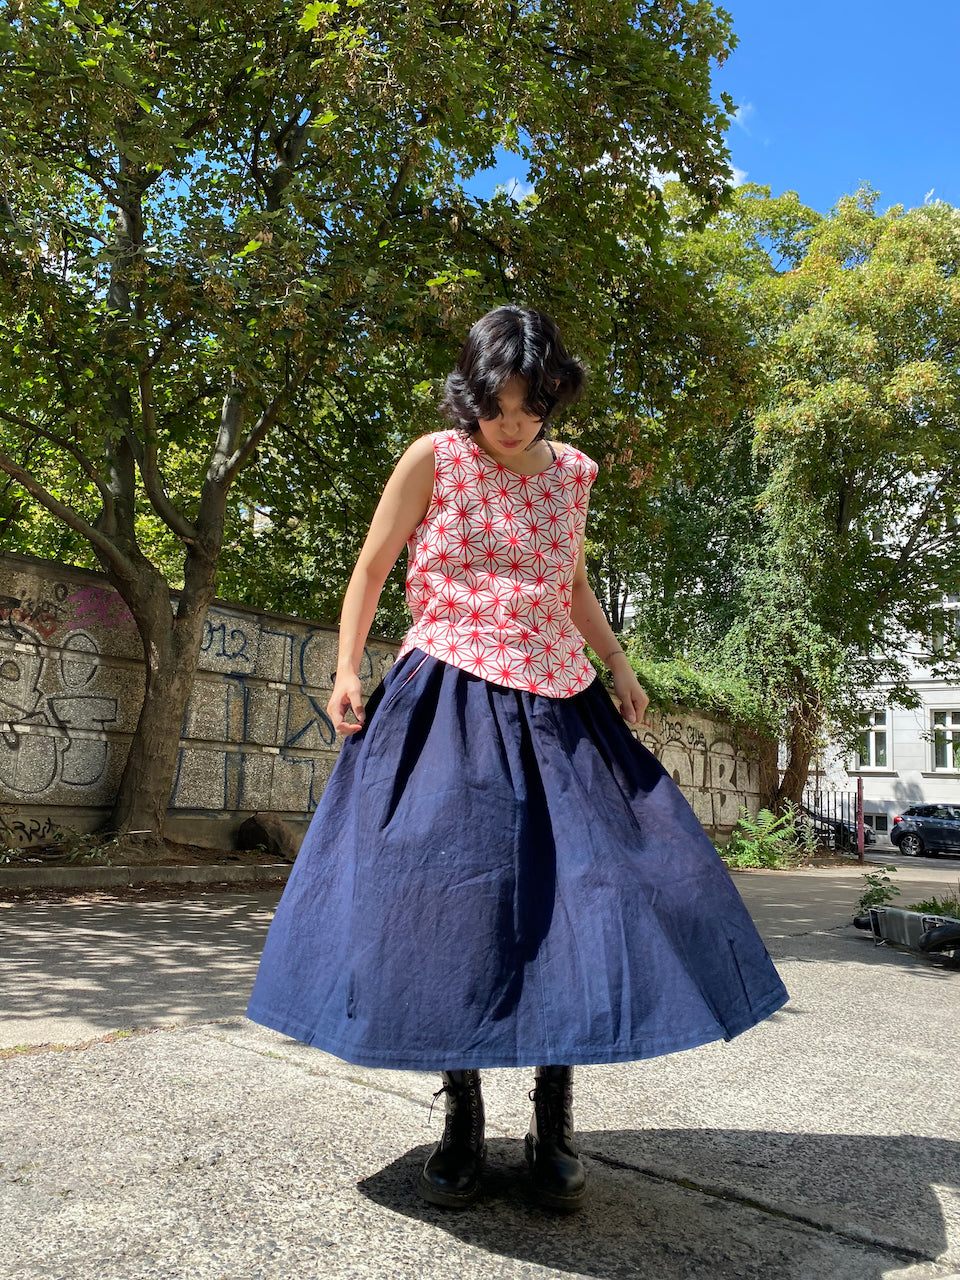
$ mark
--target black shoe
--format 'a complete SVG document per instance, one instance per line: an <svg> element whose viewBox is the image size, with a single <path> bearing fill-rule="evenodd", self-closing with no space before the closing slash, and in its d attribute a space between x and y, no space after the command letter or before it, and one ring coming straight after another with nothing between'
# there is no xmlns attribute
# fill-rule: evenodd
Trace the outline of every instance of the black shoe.
<svg viewBox="0 0 960 1280"><path fill-rule="evenodd" d="M419 1194L430 1203L453 1208L466 1207L476 1200L480 1187L480 1177L486 1150L484 1138L484 1110L479 1072L475 1070L441 1072L443 1084L435 1096L445 1095L446 1118L443 1135L436 1149L427 1160L419 1180Z"/></svg>
<svg viewBox="0 0 960 1280"><path fill-rule="evenodd" d="M536 1085L530 1096L534 1104L534 1112L525 1142L526 1157L530 1169L532 1186L538 1200L549 1207L564 1210L573 1210L581 1207L586 1195L586 1174L574 1143L572 1104L573 1067L564 1066L536 1067Z"/></svg>

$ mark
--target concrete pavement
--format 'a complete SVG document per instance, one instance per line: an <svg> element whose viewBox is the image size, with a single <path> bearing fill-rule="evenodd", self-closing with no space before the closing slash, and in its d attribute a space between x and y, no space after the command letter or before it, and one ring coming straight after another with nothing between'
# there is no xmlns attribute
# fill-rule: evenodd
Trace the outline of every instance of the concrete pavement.
<svg viewBox="0 0 960 1280"><path fill-rule="evenodd" d="M960 969L874 944L848 925L862 881L856 869L741 874L735 877L792 995L788 1007L735 1041L640 1063L577 1069L576 1116L591 1180L590 1204L573 1218L557 1217L527 1202L521 1163L531 1072L485 1072L490 1160L485 1197L473 1210L458 1214L423 1205L412 1191L416 1170L443 1128L440 1106L426 1123L435 1077L353 1067L247 1022L241 1014L277 893L210 895L167 902L22 903L1 905L3 1045L87 1045L16 1053L0 1063L0 1276L112 1280L291 1280L306 1277L470 1280L474 1277L643 1277L647 1280L930 1280L960 1271L960 1107L956 1053L960 1008ZM902 903L955 886L960 866L901 868Z"/></svg>

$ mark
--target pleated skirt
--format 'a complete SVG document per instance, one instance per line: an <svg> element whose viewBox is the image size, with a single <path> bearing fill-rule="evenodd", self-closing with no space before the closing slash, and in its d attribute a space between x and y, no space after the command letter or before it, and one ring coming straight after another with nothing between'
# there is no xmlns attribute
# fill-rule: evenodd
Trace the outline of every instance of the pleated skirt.
<svg viewBox="0 0 960 1280"><path fill-rule="evenodd" d="M617 1062L655 1056L739 1035L782 1007L788 995L724 864L682 793L652 753L633 737L599 679L573 698L557 699L499 686L413 649L395 664L369 700L364 729L346 740L302 845L268 934L247 1013L252 1020L358 1065L421 1070Z"/></svg>

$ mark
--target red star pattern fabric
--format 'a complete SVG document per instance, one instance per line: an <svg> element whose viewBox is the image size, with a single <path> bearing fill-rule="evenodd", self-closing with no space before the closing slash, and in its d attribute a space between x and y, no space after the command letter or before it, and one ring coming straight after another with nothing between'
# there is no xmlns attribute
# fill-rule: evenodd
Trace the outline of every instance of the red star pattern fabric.
<svg viewBox="0 0 960 1280"><path fill-rule="evenodd" d="M589 491L598 472L597 463L569 444L546 470L534 476L520 475L500 465L476 443L451 430L434 433L435 477L431 506L409 542L406 594L413 621L397 657L415 648L494 683L562 699L583 691L596 676L583 651L583 639L570 618L572 584L586 521Z"/></svg>

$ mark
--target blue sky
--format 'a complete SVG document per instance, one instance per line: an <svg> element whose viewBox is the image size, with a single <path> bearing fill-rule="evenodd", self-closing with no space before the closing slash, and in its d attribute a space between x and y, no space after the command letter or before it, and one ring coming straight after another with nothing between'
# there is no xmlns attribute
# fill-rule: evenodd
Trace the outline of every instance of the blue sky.
<svg viewBox="0 0 960 1280"><path fill-rule="evenodd" d="M771 184L775 192L795 188L804 202L823 212L865 180L881 192L880 207L922 204L927 195L960 205L960 138L958 132L960 77L960 5L957 0L922 0L895 5L888 0L807 0L802 4L784 4L774 0L726 0L740 44L714 78L715 89L727 91L742 108L727 137L733 162L751 181Z"/></svg>
<svg viewBox="0 0 960 1280"><path fill-rule="evenodd" d="M888 0L812 0L788 5L779 0L725 0L722 6L732 14L739 44L723 68L714 70L714 92L727 91L741 107L726 139L740 179L770 185L775 194L793 188L805 203L823 212L865 180L881 192L879 209L898 203L911 207L929 198L960 204L960 0L922 0L895 5ZM494 172L469 185L479 194L489 194L495 183L525 178L517 157L505 156Z"/></svg>

